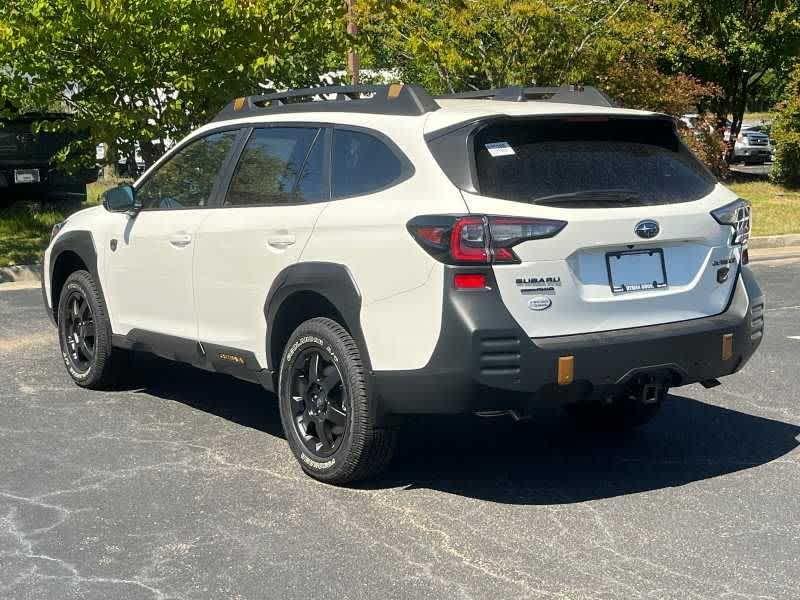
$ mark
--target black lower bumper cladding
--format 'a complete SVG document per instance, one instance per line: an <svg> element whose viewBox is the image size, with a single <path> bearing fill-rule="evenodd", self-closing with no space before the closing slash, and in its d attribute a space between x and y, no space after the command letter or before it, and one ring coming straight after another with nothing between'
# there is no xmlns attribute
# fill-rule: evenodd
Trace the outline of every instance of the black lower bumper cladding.
<svg viewBox="0 0 800 600"><path fill-rule="evenodd" d="M521 403L559 398L568 402L604 396L608 390L636 381L650 381L668 387L710 380L734 373L742 367L760 344L763 333L763 295L749 268L742 268L727 309L720 315L674 323L605 332L536 339L529 338L512 317L496 291L485 293L461 293L453 291L449 285L454 268L447 267L445 275L446 281L441 336L427 367L408 371L378 371L373 374L379 408L386 414L449 414L517 408ZM558 359L570 355L574 366L572 384L558 385ZM491 270L487 268L485 274L494 282Z"/></svg>

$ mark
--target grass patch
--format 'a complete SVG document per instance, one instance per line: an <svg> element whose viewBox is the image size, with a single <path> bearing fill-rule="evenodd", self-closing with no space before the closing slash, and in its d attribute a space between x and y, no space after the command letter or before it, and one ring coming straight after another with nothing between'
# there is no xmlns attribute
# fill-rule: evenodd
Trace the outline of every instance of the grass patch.
<svg viewBox="0 0 800 600"><path fill-rule="evenodd" d="M67 215L59 210L51 210L40 212L35 208L35 204L30 205L20 200L6 208L0 208L0 267L38 263L44 250L49 242L51 230L54 224L64 220ZM125 179L98 181L87 186L87 199L82 208L98 204L102 193L111 188L131 180Z"/></svg>
<svg viewBox="0 0 800 600"><path fill-rule="evenodd" d="M753 207L753 235L759 236L795 233L800 233L800 190L792 190L764 181L737 183L728 184L728 187L743 198L750 201Z"/></svg>
<svg viewBox="0 0 800 600"><path fill-rule="evenodd" d="M120 178L118 179L109 179L99 180L87 185L87 199L85 205L88 206L99 204L101 195L107 190L122 184L125 183L132 183L131 179Z"/></svg>
<svg viewBox="0 0 800 600"><path fill-rule="evenodd" d="M0 209L0 267L10 266L20 264L31 264L40 262L42 252L47 245L53 225L63 220L65 215L56 211L39 212L24 204L18 203L8 208Z"/></svg>
<svg viewBox="0 0 800 600"><path fill-rule="evenodd" d="M749 123L764 121L773 122L776 113L770 112L754 112L752 113L745 113L743 120L744 122Z"/></svg>

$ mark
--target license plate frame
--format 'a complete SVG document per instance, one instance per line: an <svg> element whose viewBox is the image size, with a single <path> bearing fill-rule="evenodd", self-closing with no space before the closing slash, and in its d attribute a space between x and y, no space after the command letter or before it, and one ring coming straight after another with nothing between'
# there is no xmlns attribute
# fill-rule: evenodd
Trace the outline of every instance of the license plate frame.
<svg viewBox="0 0 800 600"><path fill-rule="evenodd" d="M669 287L663 249L659 248L612 252L606 253L606 262L609 285L613 294L623 294L664 289ZM658 268L653 271L656 277L650 281L631 281L619 272L621 263L617 262L612 268L613 261L621 261L625 257L633 257L637 257L636 263L644 264L649 263ZM629 264L628 269L636 266ZM660 273L661 277L656 276Z"/></svg>
<svg viewBox="0 0 800 600"><path fill-rule="evenodd" d="M14 169L14 184L25 184L40 183L41 181L40 172L38 168L32 169Z"/></svg>

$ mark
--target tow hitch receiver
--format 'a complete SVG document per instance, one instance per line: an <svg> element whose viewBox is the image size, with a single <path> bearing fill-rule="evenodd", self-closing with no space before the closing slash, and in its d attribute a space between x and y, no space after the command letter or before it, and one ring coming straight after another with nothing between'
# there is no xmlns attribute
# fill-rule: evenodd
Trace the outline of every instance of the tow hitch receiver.
<svg viewBox="0 0 800 600"><path fill-rule="evenodd" d="M644 385L642 389L641 402L644 404L651 404L658 403L662 398L664 394L664 386L657 384L651 384L653 383Z"/></svg>

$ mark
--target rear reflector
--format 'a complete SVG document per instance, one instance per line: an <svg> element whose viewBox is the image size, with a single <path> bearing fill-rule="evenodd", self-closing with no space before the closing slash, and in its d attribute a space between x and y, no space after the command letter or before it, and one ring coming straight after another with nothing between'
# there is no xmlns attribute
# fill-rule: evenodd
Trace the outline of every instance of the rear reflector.
<svg viewBox="0 0 800 600"><path fill-rule="evenodd" d="M563 356L558 358L558 375L557 380L559 385L568 385L573 382L574 374L574 356Z"/></svg>
<svg viewBox="0 0 800 600"><path fill-rule="evenodd" d="M486 275L480 274L459 273L454 275L454 285L455 289L488 289Z"/></svg>
<svg viewBox="0 0 800 600"><path fill-rule="evenodd" d="M733 354L733 344L734 338L733 334L724 334L722 338L722 349L721 356L722 360L726 361L732 358Z"/></svg>

